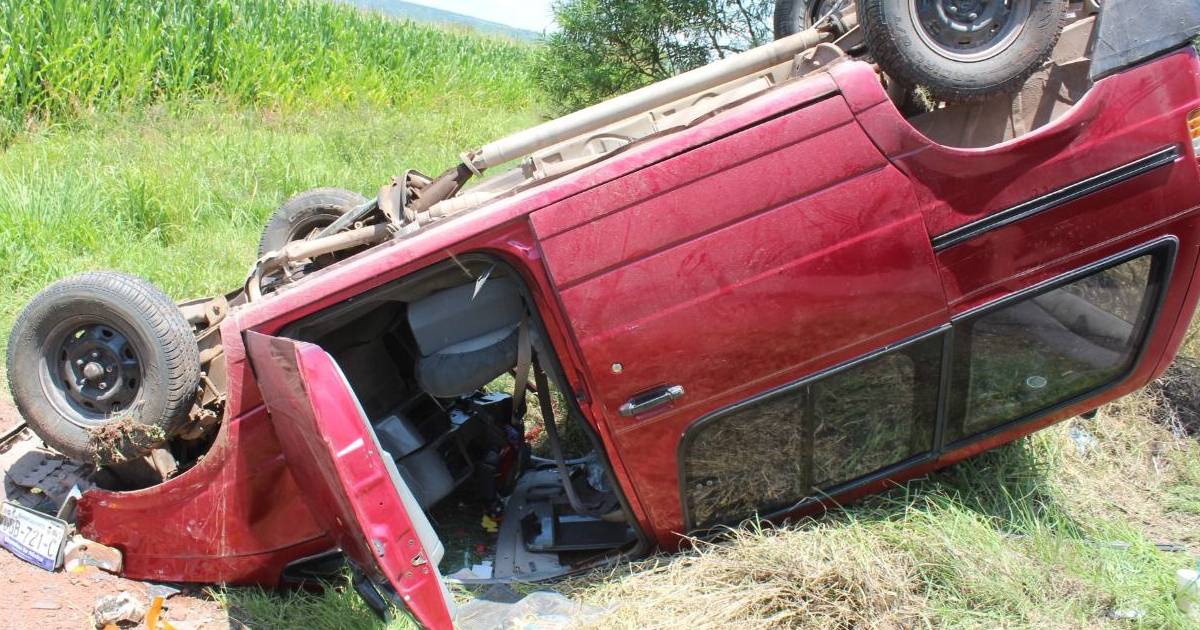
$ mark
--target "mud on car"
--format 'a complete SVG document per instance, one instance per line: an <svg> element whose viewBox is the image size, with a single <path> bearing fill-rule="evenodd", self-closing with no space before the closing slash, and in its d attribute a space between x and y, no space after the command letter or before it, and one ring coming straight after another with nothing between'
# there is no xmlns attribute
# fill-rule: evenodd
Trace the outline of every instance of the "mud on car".
<svg viewBox="0 0 1200 630"><path fill-rule="evenodd" d="M1143 387L1172 360L1196 305L1200 222L1200 61L1189 43L1200 25L1200 8L1189 2L1163 2L1151 15L1131 1L862 0L858 3L780 0L775 42L465 152L460 163L433 177L409 169L369 198L341 189L316 189L291 198L271 217L246 285L226 295L176 304L146 281L110 271L78 275L48 287L20 314L9 342L8 375L19 411L45 444L88 467L95 487L79 497L74 520L82 535L119 550L130 578L276 585L340 551L355 570L357 589L378 611L399 603L432 628L452 624L452 606L439 568L448 544L485 547L492 570L462 581L537 581L640 555L757 515L771 519L818 512L989 449ZM469 181L514 160L517 166L470 187ZM464 521L477 538L460 541Z"/></svg>

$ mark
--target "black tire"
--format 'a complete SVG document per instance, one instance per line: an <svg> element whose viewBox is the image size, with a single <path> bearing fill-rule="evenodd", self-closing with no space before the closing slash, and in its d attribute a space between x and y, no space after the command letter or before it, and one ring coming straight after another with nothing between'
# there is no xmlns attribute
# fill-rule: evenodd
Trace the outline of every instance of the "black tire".
<svg viewBox="0 0 1200 630"><path fill-rule="evenodd" d="M7 356L7 371L14 402L29 425L48 445L74 459L101 465L136 459L164 443L186 421L199 385L200 365L196 341L189 323L168 296L142 278L115 272L91 272L64 279L42 290L20 313L10 335Z"/></svg>
<svg viewBox="0 0 1200 630"><path fill-rule="evenodd" d="M259 252L260 257L271 251L280 249L289 242L306 238L315 231L327 226L343 214L367 201L361 194L340 188L315 188L298 194L285 201L269 218L260 239Z"/></svg>
<svg viewBox="0 0 1200 630"><path fill-rule="evenodd" d="M1067 0L872 0L859 0L858 14L864 30L868 47L883 71L903 84L924 86L936 101L970 101L1019 90L1027 78L1047 61L1064 25ZM949 27L951 23L957 25L970 24L975 30L970 36ZM948 11L955 8L957 18Z"/></svg>
<svg viewBox="0 0 1200 630"><path fill-rule="evenodd" d="M854 0L776 0L773 18L774 38L778 39L810 28L816 20L822 17L832 9L840 5L852 10Z"/></svg>

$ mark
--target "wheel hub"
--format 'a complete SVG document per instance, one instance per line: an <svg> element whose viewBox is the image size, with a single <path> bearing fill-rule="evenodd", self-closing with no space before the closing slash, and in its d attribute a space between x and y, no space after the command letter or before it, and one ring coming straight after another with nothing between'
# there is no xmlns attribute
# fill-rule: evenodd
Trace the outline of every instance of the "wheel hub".
<svg viewBox="0 0 1200 630"><path fill-rule="evenodd" d="M96 362L90 362L85 364L82 370L83 376L89 381L95 382L101 378L105 372L105 371L102 365Z"/></svg>
<svg viewBox="0 0 1200 630"><path fill-rule="evenodd" d="M105 418L128 408L137 397L142 376L139 357L128 337L116 328L105 324L95 323L72 328L58 346L57 359L64 392L70 403L88 419Z"/></svg>
<svg viewBox="0 0 1200 630"><path fill-rule="evenodd" d="M910 0L910 6L919 35L924 42L944 57L957 61L971 62L984 60L999 54L1009 47L1019 36L1030 13L1030 0Z"/></svg>

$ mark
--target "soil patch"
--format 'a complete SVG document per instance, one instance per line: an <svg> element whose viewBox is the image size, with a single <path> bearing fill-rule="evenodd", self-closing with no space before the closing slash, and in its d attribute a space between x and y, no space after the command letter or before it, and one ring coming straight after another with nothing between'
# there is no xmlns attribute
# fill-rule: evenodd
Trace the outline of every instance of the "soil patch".
<svg viewBox="0 0 1200 630"><path fill-rule="evenodd" d="M1185 356L1179 356L1160 378L1147 387L1147 391L1159 398L1157 410L1152 417L1169 428L1178 437L1200 437L1200 360Z"/></svg>
<svg viewBox="0 0 1200 630"><path fill-rule="evenodd" d="M97 597L127 590L138 594L148 603L151 599L147 594L148 584L115 576L91 567L82 573L48 572L23 561L0 547L0 626L32 628L92 628L91 615ZM225 610L201 590L191 588L164 601L165 617L177 630L225 630L239 626L232 625ZM5 432L20 424L20 417L5 391L0 397L0 432Z"/></svg>
<svg viewBox="0 0 1200 630"><path fill-rule="evenodd" d="M78 574L48 572L22 561L5 550L0 549L0 603L5 625L30 628L92 628L91 614L97 597L127 591L135 592L147 603L151 599L147 593L147 584L118 577L93 568ZM218 603L199 591L185 591L166 600L164 604L165 618L178 630L227 630L233 627L225 611Z"/></svg>

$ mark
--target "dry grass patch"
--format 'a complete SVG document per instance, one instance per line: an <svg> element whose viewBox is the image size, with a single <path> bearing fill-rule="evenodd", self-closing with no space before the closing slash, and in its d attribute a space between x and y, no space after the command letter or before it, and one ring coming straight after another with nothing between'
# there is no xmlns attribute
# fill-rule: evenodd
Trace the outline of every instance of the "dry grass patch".
<svg viewBox="0 0 1200 630"><path fill-rule="evenodd" d="M919 569L911 556L882 542L878 535L863 525L811 525L801 530L751 527L731 532L728 539L718 544L696 541L690 551L673 557L660 557L568 584L572 596L613 611L597 622L597 627L651 628L905 628L926 625L931 621Z"/></svg>
<svg viewBox="0 0 1200 630"><path fill-rule="evenodd" d="M1046 431L1037 438L1045 451L1054 455L1059 462L1050 469L1057 498L1068 510L1083 520L1107 523L1118 522L1130 525L1153 542L1183 544L1191 553L1200 555L1200 513L1193 511L1191 498L1200 490L1200 442L1181 431L1177 421L1180 399L1170 399L1158 383L1106 406L1091 420L1075 419ZM1085 431L1096 438L1095 446L1080 448L1071 437L1072 429ZM1179 378L1179 374L1168 372L1168 378ZM1195 408L1200 408L1199 395L1195 400ZM1200 379L1200 369L1193 376Z"/></svg>

